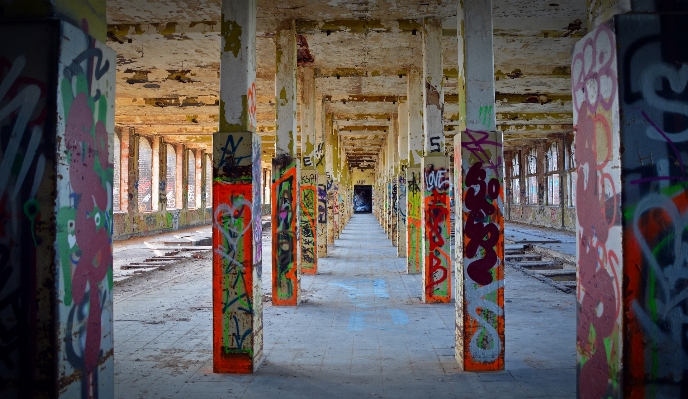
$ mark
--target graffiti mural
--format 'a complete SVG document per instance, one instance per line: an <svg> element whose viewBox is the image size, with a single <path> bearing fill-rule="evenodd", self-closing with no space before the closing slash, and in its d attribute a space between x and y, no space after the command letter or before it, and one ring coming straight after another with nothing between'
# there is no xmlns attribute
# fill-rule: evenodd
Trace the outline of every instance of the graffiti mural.
<svg viewBox="0 0 688 399"><path fill-rule="evenodd" d="M468 131L461 135L461 148L456 148L455 153L460 153L461 179L456 181L461 183L463 205L462 214L463 226L460 231L463 235L461 288L464 296L463 307L457 315L457 322L461 325L463 332L460 337L457 330L457 354L463 361L464 369L468 371L478 371L499 370L504 368L504 265L503 258L504 250L503 189L501 132Z"/></svg>
<svg viewBox="0 0 688 399"><path fill-rule="evenodd" d="M57 235L56 239L59 280L60 302L58 306L60 317L59 336L64 336L59 345L60 375L66 380L78 375L79 385L73 384L61 388L72 395L86 398L99 397L99 385L113 383L110 376L103 371L113 367L112 310L112 232L113 228L112 207L113 166L110 151L111 141L114 134L114 79L115 55L113 51L69 25L64 24L62 34L65 39L59 61L58 132L64 131L64 137L59 144L58 151L61 155L57 168L58 174L57 221Z"/></svg>
<svg viewBox="0 0 688 399"><path fill-rule="evenodd" d="M262 354L262 306L260 284L262 269L260 236L261 232L260 207L261 172L260 167L260 137L249 132L233 133L221 133L214 134L213 178L212 182L213 274L213 367L215 372L249 373L254 370ZM254 164L248 168L235 164L244 175L228 166L238 158L249 160ZM243 141L243 145L235 147L231 154L226 151L226 143Z"/></svg>
<svg viewBox="0 0 688 399"><path fill-rule="evenodd" d="M397 230L398 256L401 257L405 256L407 252L407 213L408 205L406 181L405 173L397 176L398 184L398 213Z"/></svg>
<svg viewBox="0 0 688 399"><path fill-rule="evenodd" d="M36 47L37 51L31 51L32 43L51 40L34 27L21 29L16 26L0 27L0 36L20 38L24 41L5 40L0 43L0 157L3 172L0 178L0 380L0 397L17 397L48 396L46 388L39 385L52 383L47 379L54 376L41 375L32 369L45 370L54 368L54 362L49 361L55 348L46 344L39 348L40 332L54 328L51 313L31 311L31 306L41 294L41 287L54 287L55 283L52 267L54 231L50 225L53 215L55 134L42 134L55 128L48 117L48 109L54 110L54 101L48 102L48 85L55 86L56 55ZM52 288L48 293L47 309L56 299ZM49 34L60 35L56 28Z"/></svg>
<svg viewBox="0 0 688 399"><path fill-rule="evenodd" d="M601 25L577 44L574 51L572 63L572 81L574 100L574 123L576 127L575 146L575 157L578 178L576 189L577 238L578 242L577 261L579 270L577 346L578 366L578 389L580 398L621 397L619 391L621 364L621 326L619 281L615 276L621 275L621 248L620 205L619 196L620 190L618 126L613 121L613 113L618 112L615 34L605 25Z"/></svg>
<svg viewBox="0 0 688 399"><path fill-rule="evenodd" d="M272 208L272 233L273 239L272 250L273 262L272 285L273 289L272 298L273 305L296 306L298 302L300 274L298 268L298 247L299 243L297 218L299 210L298 205L299 201L298 190L298 170L296 166L296 159L288 155L281 155L273 159Z"/></svg>
<svg viewBox="0 0 688 399"><path fill-rule="evenodd" d="M426 303L442 303L449 302L451 298L451 286L450 231L450 210L449 197L450 175L445 167L429 164L424 167L423 182L424 193L423 198L424 204L422 222L425 227L425 239L423 277L424 294L423 298ZM440 165L445 158L436 157ZM426 157L423 161L430 161L431 157Z"/></svg>
<svg viewBox="0 0 688 399"><path fill-rule="evenodd" d="M421 193L420 189L421 181L421 173L420 169L408 169L407 173L408 191L407 189L408 207L407 215L408 229L408 238L407 247L408 251L407 258L407 272L410 274L420 274L422 267L422 260L421 255L423 252L422 248L421 213L422 208L421 203Z"/></svg>
<svg viewBox="0 0 688 399"><path fill-rule="evenodd" d="M300 200L301 217L300 222L301 252L301 269L304 274L317 274L317 206L318 206L316 198L317 190L317 172L313 169L301 169Z"/></svg>
<svg viewBox="0 0 688 399"><path fill-rule="evenodd" d="M325 174L318 173L317 198L317 233L318 237L316 242L318 250L318 257L325 257L327 254L327 193L327 178Z"/></svg>
<svg viewBox="0 0 688 399"><path fill-rule="evenodd" d="M688 342L685 337L688 326L688 289L686 285L688 229L688 174L686 170L686 144L688 140L688 84L688 55L684 49L688 35L685 30L686 18L678 15L666 16L648 15L618 18L616 32L619 71L620 145L633 153L622 152L621 190L623 194L623 258L617 261L623 263L623 276L611 275L614 289L622 289L622 325L626 327L622 343L623 357L622 393L624 397L688 397Z"/></svg>

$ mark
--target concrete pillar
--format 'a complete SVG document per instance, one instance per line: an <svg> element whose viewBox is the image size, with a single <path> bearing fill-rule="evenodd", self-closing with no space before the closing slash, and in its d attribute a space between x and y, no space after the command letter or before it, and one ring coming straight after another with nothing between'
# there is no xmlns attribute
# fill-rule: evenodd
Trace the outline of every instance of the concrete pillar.
<svg viewBox="0 0 688 399"><path fill-rule="evenodd" d="M0 359L0 397L40 397L61 398L84 397L114 398L112 239L113 154L116 53L105 45L105 1L34 1L29 3L13 0L3 2L0 26L0 56L3 72L0 76L0 129L3 133L3 149L0 155L0 211L3 215L0 233Z"/></svg>
<svg viewBox="0 0 688 399"><path fill-rule="evenodd" d="M400 160L398 172L396 178L398 185L398 211L397 234L397 253L399 257L406 257L408 249L408 230L407 221L408 207L407 190L406 171L408 167L408 104L404 101L400 101L398 108L397 118L398 126L398 155Z"/></svg>
<svg viewBox="0 0 688 399"><path fill-rule="evenodd" d="M399 168L398 157L398 113L393 113L391 120L391 124L389 130L389 135L391 146L390 158L391 164L389 169L390 175L389 174L392 188L391 193L391 206L392 210L391 215L391 226L390 230L392 245L396 247L398 246L398 238L397 234L398 228L399 211L398 198L398 172Z"/></svg>
<svg viewBox="0 0 688 399"><path fill-rule="evenodd" d="M176 162L176 166L175 170L176 176L175 180L176 188L175 187L176 207L178 209L183 209L183 200L185 193L185 185L183 175L184 177L184 170L185 166L184 161L185 160L184 153L184 145L180 144L175 145ZM132 158L135 155L132 153Z"/></svg>
<svg viewBox="0 0 688 399"><path fill-rule="evenodd" d="M334 132L333 120L331 115L328 115L326 121L325 166L327 179L326 183L327 201L327 245L334 245L335 236L334 235L335 228L334 209L334 180L333 176L334 172L333 161L333 142L336 136Z"/></svg>
<svg viewBox="0 0 688 399"><path fill-rule="evenodd" d="M451 301L450 198L449 194L450 182L449 164L445 151L445 143L443 123L444 102L442 48L442 28L440 19L426 18L423 27L423 75L424 87L423 91L425 102L423 117L425 135L424 140L424 156L420 162L423 173L421 191L422 195L421 212L423 275L423 300L427 303L445 303Z"/></svg>
<svg viewBox="0 0 688 399"><path fill-rule="evenodd" d="M205 215L205 210L207 206L207 192L208 188L206 183L208 178L207 173L207 162L209 161L207 155L204 151L200 151L201 159L201 168L200 172L201 180L199 183L201 187L201 192L200 205L204 215ZM165 152L161 154L162 159L166 159ZM165 149L166 147L163 142L162 148Z"/></svg>
<svg viewBox="0 0 688 399"><path fill-rule="evenodd" d="M455 276L456 280L456 359L465 371L494 371L504 369L504 274L503 167L502 134L496 130L494 88L491 1L477 0L467 0L459 5L458 16L460 82L465 82L465 92L460 88L460 113L465 103L466 129L454 139L457 209ZM461 176L460 185L457 176Z"/></svg>
<svg viewBox="0 0 688 399"><path fill-rule="evenodd" d="M296 72L297 68L296 41L296 33L294 20L284 22L278 29L275 40L276 44L276 72L275 85L276 119L276 155L272 163L272 257L272 305L296 306L300 295L299 228L299 163L296 158L297 118Z"/></svg>
<svg viewBox="0 0 688 399"><path fill-rule="evenodd" d="M423 153L423 79L421 71L414 69L409 69L407 77L408 81L407 88L408 110L408 148L409 166L406 172L407 188L407 206L408 242L407 273L412 274L420 274L422 269L422 246L421 211L422 207L421 184L421 161Z"/></svg>
<svg viewBox="0 0 688 399"><path fill-rule="evenodd" d="M686 237L688 194L686 186L685 151L688 134L685 123L688 101L684 97L688 58L686 47L688 18L685 13L685 4L680 2L635 2L633 11L642 12L617 15L595 27L575 45L572 57L572 84L575 134L577 255L578 276L577 355L578 396L582 398L686 397L687 392L686 316L687 290L685 285Z"/></svg>
<svg viewBox="0 0 688 399"><path fill-rule="evenodd" d="M158 205L155 209L160 212L165 212L167 208L167 199L166 195L167 185L166 178L167 180L167 147L162 137L156 138L159 142L158 145L159 149L158 153L158 180L157 189Z"/></svg>
<svg viewBox="0 0 688 399"><path fill-rule="evenodd" d="M219 373L250 373L256 370L262 358L263 342L261 279L262 270L261 251L261 139L255 132L255 104L256 30L256 1L222 0L221 27L220 123L219 131L213 135L213 208L212 212L213 230L213 370Z"/></svg>
<svg viewBox="0 0 688 399"><path fill-rule="evenodd" d="M325 166L325 158L326 126L332 115L326 115L324 102L321 96L316 103L316 111L318 119L317 128L317 146L315 154L318 178L317 187L317 198L318 202L317 207L317 236L318 257L326 257L328 241L327 236L327 176Z"/></svg>
<svg viewBox="0 0 688 399"><path fill-rule="evenodd" d="M302 158L300 188L300 224L301 270L303 274L317 274L317 259L318 253L317 238L317 193L318 175L316 167L316 104L314 68L307 67L302 69L301 134L301 148Z"/></svg>
<svg viewBox="0 0 688 399"><path fill-rule="evenodd" d="M340 222L339 213L340 200L339 199L339 186L341 178L340 167L339 137L337 128L333 125L331 132L332 135L330 141L332 149L332 166L334 183L333 184L333 222L334 224L333 229L334 239L338 239L339 235Z"/></svg>

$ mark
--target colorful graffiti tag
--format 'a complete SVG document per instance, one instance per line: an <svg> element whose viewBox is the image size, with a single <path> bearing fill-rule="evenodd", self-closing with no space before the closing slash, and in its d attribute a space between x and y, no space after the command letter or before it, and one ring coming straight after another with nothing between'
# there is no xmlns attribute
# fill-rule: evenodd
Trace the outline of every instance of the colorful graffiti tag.
<svg viewBox="0 0 688 399"><path fill-rule="evenodd" d="M407 192L408 206L407 219L408 223L407 262L407 272L410 274L420 274L422 266L422 260L421 256L422 252L421 209L421 198L420 183L421 174L420 169L407 169L407 175L408 187Z"/></svg>
<svg viewBox="0 0 688 399"><path fill-rule="evenodd" d="M618 194L619 186L618 127L612 124L612 113L617 101L616 91L617 86L615 39L614 33L603 24L577 44L574 51L572 65L572 81L574 97L574 122L576 126L575 147L575 158L578 176L576 189L577 229L578 246L577 261L579 270L578 299L578 320L577 339L579 394L581 398L620 397L618 391L621 348L619 280L614 277L621 274L621 234Z"/></svg>
<svg viewBox="0 0 688 399"><path fill-rule="evenodd" d="M634 398L659 397L688 397L688 344L686 340L688 299L686 284L688 209L688 174L686 170L685 146L688 141L686 97L688 73L685 43L688 38L685 15L617 16L616 33L619 71L620 147L631 150L622 152L622 186L623 250L623 275L613 275L613 288L622 290L622 324L625 328L622 346L623 355L622 370L623 397ZM579 386L589 382L580 381Z"/></svg>
<svg viewBox="0 0 688 399"><path fill-rule="evenodd" d="M110 138L114 133L114 71L115 53L75 28L64 24L63 36L68 39L60 58L61 69L59 86L58 111L64 118L58 118L64 125L64 140L60 143L59 152L64 155L58 165L58 173L63 179L58 181L57 218L57 252L61 273L60 288L64 293L59 308L65 339L60 344L60 356L70 364L61 367L66 377L74 373L80 375L81 385L78 389L66 388L70 392L80 391L81 397L97 397L100 375L104 364L112 362L113 351L112 332L112 221L112 201L113 167L109 150Z"/></svg>
<svg viewBox="0 0 688 399"><path fill-rule="evenodd" d="M273 269L272 277L273 283L272 301L274 305L296 306L298 302L299 286L298 286L300 275L298 268L298 227L297 223L298 207L298 173L296 165L296 159L288 155L282 155L273 159L272 207Z"/></svg>
<svg viewBox="0 0 688 399"><path fill-rule="evenodd" d="M317 190L317 171L304 169L301 172L300 196L301 216L300 224L301 250L301 269L304 274L317 274L317 208L316 194Z"/></svg>
<svg viewBox="0 0 688 399"><path fill-rule="evenodd" d="M428 303L445 303L451 301L451 286L450 269L451 265L450 252L450 207L449 198L450 176L446 168L442 167L436 167L432 164L425 167L424 172L424 216L426 249L424 253L424 300Z"/></svg>
<svg viewBox="0 0 688 399"><path fill-rule="evenodd" d="M260 158L260 137L249 132L225 133L215 133L212 188L213 214L213 366L214 372L229 373L250 373L254 370L262 354L262 314L260 284L262 269L260 238L262 229L260 221L260 197L261 181ZM228 153L226 142L242 143L244 145L232 147L232 151ZM242 161L246 166L235 163L238 158ZM249 158L253 164L247 168ZM233 168L239 168L243 175Z"/></svg>
<svg viewBox="0 0 688 399"><path fill-rule="evenodd" d="M461 138L461 148L454 149L461 152L461 161L463 209L462 213L463 225L463 264L462 287L464 298L463 307L457 315L462 329L461 345L457 344L458 355L463 359L463 368L468 371L480 371L499 370L504 368L504 247L503 230L504 226L503 213L502 140L499 132L466 131Z"/></svg>

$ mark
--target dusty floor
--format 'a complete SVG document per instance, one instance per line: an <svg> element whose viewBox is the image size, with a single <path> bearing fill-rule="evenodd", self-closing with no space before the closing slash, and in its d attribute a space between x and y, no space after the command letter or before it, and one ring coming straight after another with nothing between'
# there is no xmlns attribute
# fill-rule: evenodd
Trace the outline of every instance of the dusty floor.
<svg viewBox="0 0 688 399"><path fill-rule="evenodd" d="M296 308L275 307L264 301L264 362L254 375L221 375L212 373L210 251L203 253L204 258L184 261L142 277L122 282L115 291L115 393L117 398L413 398L424 396L436 398L476 397L514 398L537 397L556 398L575 397L575 295L567 294L509 267L506 271L506 371L497 373L467 373L460 371L454 357L454 304L428 305L421 303L421 276L405 274L405 259L396 257L396 251L372 215L355 215L326 259L320 259L318 276L302 276L302 303ZM264 263L263 292L268 292L271 279L269 264ZM269 260L270 240L265 236L263 260Z"/></svg>

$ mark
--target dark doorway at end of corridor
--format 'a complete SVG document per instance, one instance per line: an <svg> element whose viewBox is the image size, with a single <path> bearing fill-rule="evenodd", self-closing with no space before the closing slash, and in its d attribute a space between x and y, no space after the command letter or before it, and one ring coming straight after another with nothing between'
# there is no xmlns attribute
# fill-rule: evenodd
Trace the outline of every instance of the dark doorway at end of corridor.
<svg viewBox="0 0 688 399"><path fill-rule="evenodd" d="M372 213L372 185L354 185L354 192L353 205L355 213Z"/></svg>

